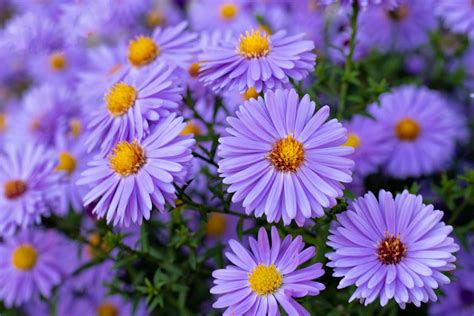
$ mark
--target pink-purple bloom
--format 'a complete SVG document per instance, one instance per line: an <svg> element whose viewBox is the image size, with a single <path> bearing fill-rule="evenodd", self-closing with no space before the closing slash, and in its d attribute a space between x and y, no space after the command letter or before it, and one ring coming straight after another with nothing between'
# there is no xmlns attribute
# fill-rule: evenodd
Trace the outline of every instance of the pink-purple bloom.
<svg viewBox="0 0 474 316"><path fill-rule="evenodd" d="M232 264L223 269L215 270L213 274L215 286L211 288L210 292L220 296L213 305L214 308L226 308L224 315L280 315L280 305L289 316L310 314L294 299L309 296L315 296L325 289L324 285L313 280L325 274L321 263L315 263L307 267L298 269L299 266L315 257L315 247L304 248L305 244L300 235L293 239L291 235L287 235L282 242L276 227L271 227L270 239L265 229L260 227L257 241L253 237L249 238L249 250L236 240L229 240L230 251L226 252L226 256Z"/></svg>
<svg viewBox="0 0 474 316"><path fill-rule="evenodd" d="M343 183L351 182L351 171L353 161L345 157L354 151L351 147L341 146L346 140L346 131L336 119L328 120L330 107L324 106L316 112L316 105L306 95L300 100L295 90L277 90L276 92L268 91L263 98L251 99L243 104L236 113L236 117L228 117L228 136L220 138L219 155L219 171L224 183L229 185L228 192L234 193L232 202L242 202L248 214L254 212L256 217L261 217L264 213L269 222L276 222L282 219L287 226L294 219L298 225L303 225L306 219L313 217L321 217L324 213L323 208L334 207L337 198L342 196Z"/></svg>
<svg viewBox="0 0 474 316"><path fill-rule="evenodd" d="M442 222L443 212L434 209L433 205L425 205L420 195L414 195L405 191L394 198L391 193L381 190L377 198L370 192L352 202L346 211L337 215L337 220L331 228L327 244L335 250L326 255L330 261L327 265L334 268L333 277L343 277L337 288L343 288L353 285L357 287L348 301L356 299L367 305L379 298L381 306L385 306L393 298L403 309L409 302L419 306L421 302L435 301L437 297L434 291L438 286L451 282L443 272L455 269L453 262L457 259L453 255L459 248L450 235L454 228Z"/></svg>

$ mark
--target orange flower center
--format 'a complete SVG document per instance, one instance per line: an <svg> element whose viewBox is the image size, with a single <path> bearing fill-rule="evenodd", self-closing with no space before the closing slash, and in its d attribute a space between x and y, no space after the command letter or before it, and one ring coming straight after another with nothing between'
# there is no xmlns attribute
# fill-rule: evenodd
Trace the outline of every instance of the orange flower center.
<svg viewBox="0 0 474 316"><path fill-rule="evenodd" d="M417 139L419 135L421 130L419 124L414 120L410 118L404 118L397 123L395 130L396 135L400 140L407 141L413 141Z"/></svg>
<svg viewBox="0 0 474 316"><path fill-rule="evenodd" d="M405 245L401 242L399 234L397 237L386 232L385 237L380 243L377 252L377 256L380 261L385 265L392 264L396 264L402 261L402 260L406 255L407 249Z"/></svg>
<svg viewBox="0 0 474 316"><path fill-rule="evenodd" d="M22 196L27 190L27 186L25 182L21 180L15 179L17 180L10 180L4 183L4 195L7 199L12 200L16 199Z"/></svg>
<svg viewBox="0 0 474 316"><path fill-rule="evenodd" d="M131 64L136 67L140 67L148 64L154 61L160 53L160 50L156 43L149 37L145 36L138 36L135 40L131 40L129 45L128 52L128 58Z"/></svg>
<svg viewBox="0 0 474 316"><path fill-rule="evenodd" d="M304 161L304 151L303 144L298 141L290 134L285 138L280 139L274 144L272 149L267 157L270 159L271 163L278 171L283 172L293 172L297 171Z"/></svg>

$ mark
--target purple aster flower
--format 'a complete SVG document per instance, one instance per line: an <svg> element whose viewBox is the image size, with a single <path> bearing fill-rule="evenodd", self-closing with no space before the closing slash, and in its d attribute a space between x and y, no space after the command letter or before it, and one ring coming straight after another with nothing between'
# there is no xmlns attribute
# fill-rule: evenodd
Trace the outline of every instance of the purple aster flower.
<svg viewBox="0 0 474 316"><path fill-rule="evenodd" d="M187 136L179 136L185 125L182 118L176 118L176 114L172 114L167 118L161 121L150 134L142 140L122 141L117 143L106 158L101 155L96 156L89 164L90 168L82 173L81 178L76 184L88 184L91 188L88 194L84 197L84 206L90 205L93 201L98 201L92 212L100 218L106 217L107 223L113 222L114 225L129 226L131 222L141 224L144 218L148 220L153 205L164 213L165 201L173 205L175 198L175 188L172 183L183 184L192 157L191 150L195 140Z"/></svg>
<svg viewBox="0 0 474 316"><path fill-rule="evenodd" d="M245 31L247 28L256 26L257 24L249 7L250 0L199 0L197 1L192 1L189 10L189 16L193 29L200 31L204 30L211 31L218 29L224 29L239 32Z"/></svg>
<svg viewBox="0 0 474 316"><path fill-rule="evenodd" d="M372 193L368 193L351 203L347 211L337 215L337 221L330 230L328 245L336 251L326 254L330 261L327 265L334 268L333 276L344 277L340 282L338 288L344 288L351 285L356 285L356 289L349 301L359 298L366 306L379 297L381 306L385 306L392 297L403 309L407 303L412 303L419 307L421 302L436 301L435 289L440 285L449 283L450 279L441 272L455 269L453 262L457 259L452 254L460 248L449 235L454 229L441 221L444 213L434 209L433 205L424 205L420 195L413 195L405 191L394 198L391 193L381 190L377 199Z"/></svg>
<svg viewBox="0 0 474 316"><path fill-rule="evenodd" d="M163 28L159 27L155 29L151 37L147 36L139 36L130 41L128 49L128 58L130 65L134 68L138 68L149 65L156 61L165 60L169 65L177 66L185 70L193 60L193 56L198 52L197 42L198 34L191 33L186 30L188 26L187 22L183 22L175 26Z"/></svg>
<svg viewBox="0 0 474 316"><path fill-rule="evenodd" d="M0 153L0 183L2 191L0 195L0 207L3 211L0 214L0 235L9 235L13 233L17 227L25 227L39 221L41 215L47 215L57 204L59 192L59 185L61 174L54 171L58 162L53 152L40 145L28 143L15 144L11 143L7 143L3 147Z"/></svg>
<svg viewBox="0 0 474 316"><path fill-rule="evenodd" d="M379 6L372 6L361 12L358 22L358 26L360 31L360 41L369 47L373 47L385 51L392 49L399 51L405 51L413 49L427 42L429 38L429 32L436 28L437 22L433 12L433 8L434 4L432 0L400 0L399 6L393 9L389 9Z"/></svg>
<svg viewBox="0 0 474 316"><path fill-rule="evenodd" d="M4 242L0 244L0 297L7 307L18 306L41 295L47 298L51 296L52 288L57 285L71 272L71 255L70 243L57 233L53 231L45 231L34 229L20 232L18 235L7 238Z"/></svg>
<svg viewBox="0 0 474 316"><path fill-rule="evenodd" d="M200 57L201 63L200 79L207 85L211 86L216 92L224 89L245 92L248 88L253 87L259 92L263 90L289 87L289 78L296 80L302 80L314 69L316 56L312 51L315 44L311 41L303 40L304 34L286 36L286 31L280 31L270 36L264 31L252 30L240 35L240 38L234 37L218 46L209 47Z"/></svg>
<svg viewBox="0 0 474 316"><path fill-rule="evenodd" d="M395 8L401 0L355 0L358 2L359 6L363 8L364 9L368 7L377 6L382 6L388 8ZM319 0L324 4L329 5L334 3L338 3L338 1L341 6L351 6L354 2L354 0Z"/></svg>
<svg viewBox="0 0 474 316"><path fill-rule="evenodd" d="M436 2L436 11L437 15L441 17L444 21L448 28L452 31L458 33L466 33L472 39L474 39L474 2L471 0L440 0Z"/></svg>
<svg viewBox="0 0 474 316"><path fill-rule="evenodd" d="M401 178L412 176L418 176L431 173L447 167L454 153L456 141L465 135L465 122L462 117L453 111L446 100L439 94L424 87L418 88L414 86L402 86L380 96L380 107L377 103L370 105L368 110L379 126L385 142L391 146L388 155L388 159L383 166L384 170L390 175Z"/></svg>
<svg viewBox="0 0 474 316"><path fill-rule="evenodd" d="M140 139L149 132L150 125L161 117L165 117L178 108L178 104L181 100L182 89L177 82L177 77L173 74L174 68L169 66L164 62L157 62L155 66L140 71L132 72L121 81L111 86L105 96L105 105L91 113L91 119L88 125L90 132L85 144L90 151L99 146L102 152L108 152L119 141L124 140L131 141L135 138Z"/></svg>
<svg viewBox="0 0 474 316"><path fill-rule="evenodd" d="M213 274L215 286L209 291L220 296L213 306L215 308L227 308L223 315L278 315L280 305L289 316L297 315L311 315L293 298L299 298L307 296L315 296L325 289L324 285L313 280L320 277L325 273L320 262L301 269L297 268L315 256L315 247L306 248L301 236L297 236L294 240L290 234L282 241L276 228L271 227L271 247L269 242L269 238L264 228L260 228L257 241L253 237L249 237L250 251L235 240L228 241L231 251L224 253L232 264L223 269L215 270Z"/></svg>
<svg viewBox="0 0 474 316"><path fill-rule="evenodd" d="M474 239L468 237L468 248L466 249L462 247L457 256L457 262L458 268L454 273L455 281L442 287L442 290L444 295L440 296L439 302L432 304L429 310L429 315L434 316L452 315L465 316L470 316L474 314L474 286L472 281L474 278Z"/></svg>
<svg viewBox="0 0 474 316"><path fill-rule="evenodd" d="M360 115L356 115L352 117L351 121L344 124L344 126L348 131L348 137L346 142L344 145L354 147L354 153L348 157L355 161L354 170L355 174L363 177L376 171L377 169L386 159L391 147L386 141L382 131L382 126L378 124L372 119L368 117Z"/></svg>
<svg viewBox="0 0 474 316"><path fill-rule="evenodd" d="M350 182L353 161L345 157L354 151L351 147L341 146L346 141L346 131L336 119L326 121L329 116L329 107L325 106L316 112L316 106L306 94L300 101L295 90L277 90L276 92L268 91L264 98L252 99L244 103L236 113L236 117L228 117L228 136L220 138L219 155L222 158L219 162L219 171L224 183L229 185L228 192L233 193L233 202L242 201L247 213L255 212L255 216L260 217L265 214L269 222L279 221L282 217L286 226L294 219L300 226L304 224L305 219L324 216L323 207L333 207L336 203L336 198L341 197L343 186L341 182Z"/></svg>

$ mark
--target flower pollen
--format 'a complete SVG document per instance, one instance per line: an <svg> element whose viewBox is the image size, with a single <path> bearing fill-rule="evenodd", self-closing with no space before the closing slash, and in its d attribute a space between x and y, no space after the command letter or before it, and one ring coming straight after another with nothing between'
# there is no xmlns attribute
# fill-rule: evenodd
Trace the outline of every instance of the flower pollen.
<svg viewBox="0 0 474 316"><path fill-rule="evenodd" d="M96 314L98 316L118 316L119 314L117 307L111 303L103 303L97 307Z"/></svg>
<svg viewBox="0 0 474 316"><path fill-rule="evenodd" d="M62 151L59 155L59 162L55 170L58 171L63 171L70 175L75 171L77 162L76 161L75 157L70 153L66 151Z"/></svg>
<svg viewBox="0 0 474 316"><path fill-rule="evenodd" d="M69 127L70 133L72 136L77 138L81 133L82 129L82 124L80 120L76 118L74 118L69 121Z"/></svg>
<svg viewBox="0 0 474 316"><path fill-rule="evenodd" d="M108 93L105 94L105 100L107 108L111 115L115 116L115 117L123 115L134 105L137 97L137 92L135 88L122 82L116 84L110 88Z"/></svg>
<svg viewBox="0 0 474 316"><path fill-rule="evenodd" d="M151 10L146 16L146 25L150 28L154 28L164 23L165 19L164 15L160 13L160 12L156 10Z"/></svg>
<svg viewBox="0 0 474 316"><path fill-rule="evenodd" d="M251 32L246 32L245 36L241 34L240 38L238 52L241 55L249 59L254 58L258 58L266 56L270 50L270 39L268 35L264 32L252 30Z"/></svg>
<svg viewBox="0 0 474 316"><path fill-rule="evenodd" d="M4 187L4 195L6 199L12 200L16 199L22 196L27 190L27 186L25 182L21 180L16 179L14 180L10 180L5 182Z"/></svg>
<svg viewBox="0 0 474 316"><path fill-rule="evenodd" d="M251 99L257 99L259 95L259 94L254 87L251 87L245 91L242 95L243 99L246 101L250 100Z"/></svg>
<svg viewBox="0 0 474 316"><path fill-rule="evenodd" d="M360 143L360 138L355 133L349 132L348 135L348 137L346 141L343 145L344 146L349 146L355 148L359 147Z"/></svg>
<svg viewBox="0 0 474 316"><path fill-rule="evenodd" d="M109 155L109 165L111 169L115 171L118 175L123 176L128 176L136 173L143 167L146 162L145 151L136 140L131 143L126 141L122 141L116 144L112 151L112 154Z"/></svg>
<svg viewBox="0 0 474 316"><path fill-rule="evenodd" d="M268 266L263 264L258 264L252 271L249 275L249 286L258 296L263 296L275 293L282 285L283 281L283 277L281 273L277 269L274 264Z"/></svg>
<svg viewBox="0 0 474 316"><path fill-rule="evenodd" d="M380 243L377 250L377 256L380 262L385 265L392 264L397 264L402 261L402 260L406 255L407 250L405 245L401 242L399 234L397 237L386 232L385 237Z"/></svg>
<svg viewBox="0 0 474 316"><path fill-rule="evenodd" d="M66 58L64 54L60 52L54 52L56 53L52 53L49 57L49 60L51 68L56 71L60 71L64 69L66 67L67 63L67 62Z"/></svg>
<svg viewBox="0 0 474 316"><path fill-rule="evenodd" d="M197 62L193 62L188 69L188 71L189 75L193 78L197 78L199 75L200 68L200 64Z"/></svg>
<svg viewBox="0 0 474 316"><path fill-rule="evenodd" d="M225 20L231 20L235 18L238 13L238 9L236 5L232 3L223 3L219 8L219 13L221 18Z"/></svg>
<svg viewBox="0 0 474 316"><path fill-rule="evenodd" d="M285 138L280 139L274 144L272 149L268 155L268 159L270 159L271 163L278 171L283 172L294 172L298 170L301 165L304 161L304 151L303 144L298 141L290 134Z"/></svg>
<svg viewBox="0 0 474 316"><path fill-rule="evenodd" d="M11 260L14 267L19 270L23 271L27 271L33 269L36 264L38 256L37 250L33 246L29 244L20 245L13 251Z"/></svg>
<svg viewBox="0 0 474 316"><path fill-rule="evenodd" d="M208 221L205 226L205 231L207 236L214 237L218 237L222 236L226 229L227 223L225 217L220 214L216 213L212 213L208 218Z"/></svg>
<svg viewBox="0 0 474 316"><path fill-rule="evenodd" d="M201 134L201 132L200 127L195 123L190 121L186 124L185 128L181 131L180 135L192 135L196 136Z"/></svg>
<svg viewBox="0 0 474 316"><path fill-rule="evenodd" d="M129 45L128 52L128 59L131 64L136 67L140 67L148 64L154 61L160 53L160 49L159 48L150 37L144 36L138 36L135 40L131 40Z"/></svg>
<svg viewBox="0 0 474 316"><path fill-rule="evenodd" d="M6 127L6 115L2 113L0 113L0 132L1 132L5 131Z"/></svg>
<svg viewBox="0 0 474 316"><path fill-rule="evenodd" d="M417 139L420 133L420 127L418 123L414 120L410 118L404 118L397 123L395 130L396 135L400 140L405 141L413 141Z"/></svg>

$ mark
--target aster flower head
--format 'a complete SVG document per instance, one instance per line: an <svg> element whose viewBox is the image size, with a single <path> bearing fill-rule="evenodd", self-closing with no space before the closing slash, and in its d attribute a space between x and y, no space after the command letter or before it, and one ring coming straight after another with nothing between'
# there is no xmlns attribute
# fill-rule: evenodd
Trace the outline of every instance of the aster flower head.
<svg viewBox="0 0 474 316"><path fill-rule="evenodd" d="M360 115L355 115L350 122L345 123L344 126L348 131L348 136L345 145L354 148L354 153L348 156L355 161L354 168L354 172L358 175L363 177L377 170L378 167L385 161L390 150L390 145L385 142L385 139L381 130L382 127L372 119L368 117Z"/></svg>
<svg viewBox="0 0 474 316"><path fill-rule="evenodd" d="M139 68L147 66L160 60L164 60L169 64L187 70L188 65L193 61L193 57L198 51L196 40L199 36L186 30L188 26L187 22L182 22L175 26L167 27L163 28L157 27L151 36L140 35L130 41L128 48L128 60L130 65L134 68Z"/></svg>
<svg viewBox="0 0 474 316"><path fill-rule="evenodd" d="M205 85L211 86L215 91L228 90L237 90L242 93L252 86L258 91L288 87L290 78L294 80L302 80L314 69L316 56L312 51L314 47L313 41L303 40L305 34L287 36L285 31L280 31L272 35L260 30L251 30L240 34L239 38L234 36L231 40L224 42L219 46L210 47L198 58L203 61L201 65L200 78Z"/></svg>
<svg viewBox="0 0 474 316"><path fill-rule="evenodd" d="M40 294L48 299L51 296L53 287L59 284L71 271L71 255L70 243L57 233L51 230L45 231L35 229L30 230L24 230L17 235L6 239L0 245L0 297L7 307L20 305L33 299L39 299ZM61 258L60 262L57 258Z"/></svg>
<svg viewBox="0 0 474 316"><path fill-rule="evenodd" d="M61 174L54 171L58 163L56 157L52 151L41 145L30 143L24 143L18 144L6 143L0 153L0 184L1 188L0 201L0 207L3 211L0 214L0 235L10 235L19 227L23 228L32 224L40 220L40 216L49 214L50 210L57 206Z"/></svg>
<svg viewBox="0 0 474 316"><path fill-rule="evenodd" d="M337 215L337 221L330 230L328 245L335 250L326 255L330 261L327 265L334 268L333 276L344 277L340 282L338 288L356 285L356 289L349 301L359 298L366 306L378 298L382 307L393 298L403 309L408 302L420 306L421 302L435 301L437 297L434 291L439 285L449 283L450 279L441 272L455 269L454 262L456 258L452 254L460 248L449 235L454 229L441 221L444 214L430 205L423 204L422 197L410 194L407 190L393 198L391 193L381 190L377 199L372 193L368 193L354 201L346 211Z"/></svg>
<svg viewBox="0 0 474 316"><path fill-rule="evenodd" d="M263 98L252 99L244 103L236 113L236 117L228 117L228 136L221 137L218 151L220 158L219 171L224 183L229 185L228 192L233 193L233 202L242 202L248 214L254 212L258 218L265 214L269 222L279 221L282 217L285 224L289 224L294 219L298 225L303 225L305 220L312 217L320 217L324 215L323 207L333 207L336 203L336 198L341 197L343 186L341 182L350 182L353 161L345 157L354 151L351 147L341 146L346 141L346 131L335 118L326 122L329 116L329 107L325 106L316 111L315 103L306 95L300 100L295 90L277 90L276 92L268 91Z"/></svg>
<svg viewBox="0 0 474 316"><path fill-rule="evenodd" d="M108 152L118 141L125 140L130 142L135 138L140 139L149 132L151 124L177 110L181 97L182 89L178 82L177 76L173 75L174 68L169 66L164 62L157 62L154 67L145 69L139 72L131 72L122 80L112 85L105 94L104 98L105 104L93 112L88 127L90 131L86 144L89 151L99 147L102 152Z"/></svg>
<svg viewBox="0 0 474 316"><path fill-rule="evenodd" d="M470 39L474 39L474 2L471 0L440 0L436 2L436 11L437 15L441 17L444 21L448 28L454 32L459 33L466 33Z"/></svg>
<svg viewBox="0 0 474 316"><path fill-rule="evenodd" d="M389 8L381 6L372 6L361 12L358 22L359 33L361 42L368 47L377 48L383 51L387 51L391 49L402 52L414 49L428 41L429 37L429 32L436 29L437 23L433 10L433 0L399 0L399 5L394 8Z"/></svg>
<svg viewBox="0 0 474 316"><path fill-rule="evenodd" d="M256 21L253 17L249 6L250 2L247 0L201 0L201 1L192 1L189 11L189 15L192 27L199 31L205 30L210 31L217 29L226 29L238 32L245 31L246 28L256 26Z"/></svg>
<svg viewBox="0 0 474 316"><path fill-rule="evenodd" d="M92 212L100 218L106 218L108 224L113 221L113 225L128 226L132 223L141 224L144 219L149 219L152 204L161 211L164 212L165 201L173 205L175 198L175 188L172 182L182 185L185 179L192 156L190 152L195 140L188 136L179 136L185 125L182 118L176 118L176 114L172 114L168 117L160 121L151 133L142 140L122 141L117 142L105 158L101 155L97 155L89 164L90 168L83 172L77 184L82 185L87 184L92 188L84 198L84 206L90 205L93 201L98 201Z"/></svg>
<svg viewBox="0 0 474 316"><path fill-rule="evenodd" d="M260 228L257 241L253 237L249 237L250 251L234 239L229 241L230 251L225 254L232 264L223 269L215 270L213 274L215 287L211 288L210 292L219 296L218 300L213 304L213 308L227 308L223 315L277 315L281 306L289 316L310 314L293 298L300 298L306 296L315 296L325 289L324 285L313 280L320 277L324 274L321 263L316 263L301 269L297 268L315 256L315 247L304 248L305 245L300 235L293 239L291 235L287 235L282 242L276 228L272 227L270 236L271 240L271 246L267 233L264 228Z"/></svg>
<svg viewBox="0 0 474 316"><path fill-rule="evenodd" d="M463 138L465 134L465 120L451 109L448 102L439 94L424 87L402 86L382 95L380 99L380 107L377 103L370 105L368 111L375 118L376 124L380 125L384 140L390 147L387 160L383 165L384 170L390 175L400 178L429 174L446 167L454 153L456 141Z"/></svg>

